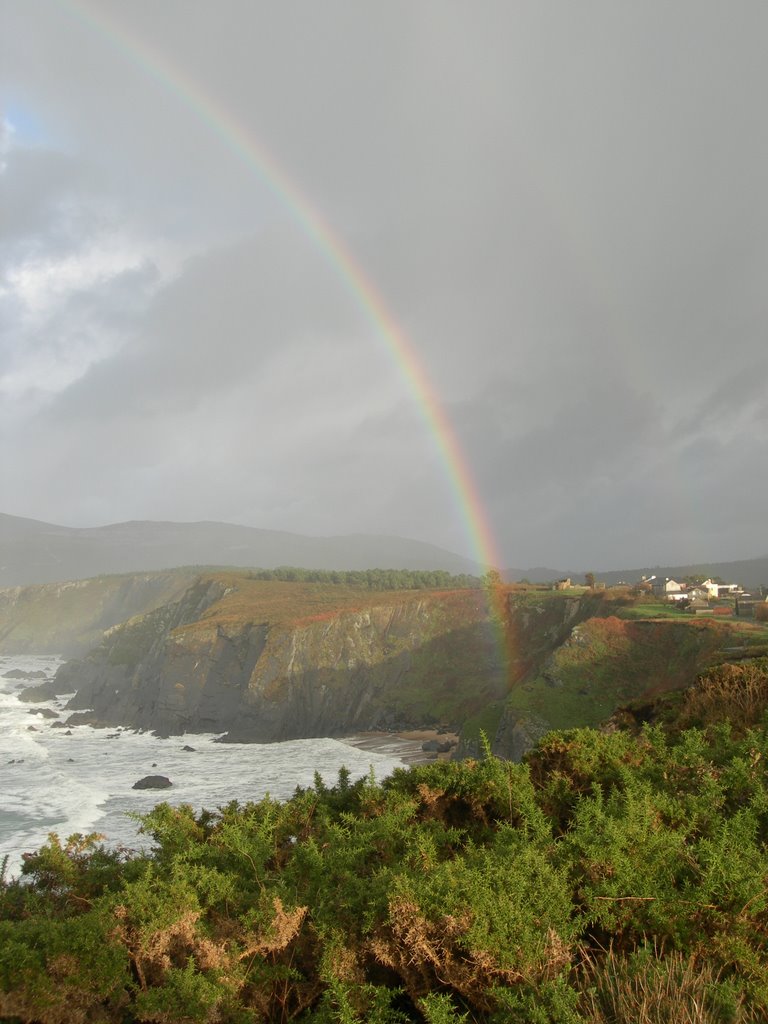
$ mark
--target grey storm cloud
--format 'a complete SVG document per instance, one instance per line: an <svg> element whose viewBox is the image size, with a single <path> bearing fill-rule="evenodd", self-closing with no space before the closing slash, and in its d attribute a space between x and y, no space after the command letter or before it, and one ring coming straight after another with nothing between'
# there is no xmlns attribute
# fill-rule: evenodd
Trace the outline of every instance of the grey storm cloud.
<svg viewBox="0 0 768 1024"><path fill-rule="evenodd" d="M315 3L83 0L0 0L0 52L2 229L0 233L0 420L5 511L79 526L131 518L219 519L308 533L383 532L418 537L470 554L471 543L438 439L392 345L357 290L354 274L366 274L426 371L428 386L452 423L506 565L593 569L764 554L768 440L765 341L768 324L768 137L762 126L768 10L762 2L536 3ZM323 216L330 235L314 237L289 188ZM353 277L338 264L333 237L352 253Z"/></svg>

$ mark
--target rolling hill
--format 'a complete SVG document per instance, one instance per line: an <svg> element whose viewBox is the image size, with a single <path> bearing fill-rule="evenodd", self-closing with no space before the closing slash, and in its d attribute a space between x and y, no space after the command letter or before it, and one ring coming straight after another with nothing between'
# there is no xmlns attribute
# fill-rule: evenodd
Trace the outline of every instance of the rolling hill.
<svg viewBox="0 0 768 1024"><path fill-rule="evenodd" d="M151 571L193 565L272 568L289 565L312 569L347 570L376 568L441 569L454 573L478 573L483 570L475 562L428 543L395 536L353 535L329 537L316 537L215 522L171 522L135 521L90 528L72 528L0 513L0 587L83 579L105 574Z"/></svg>

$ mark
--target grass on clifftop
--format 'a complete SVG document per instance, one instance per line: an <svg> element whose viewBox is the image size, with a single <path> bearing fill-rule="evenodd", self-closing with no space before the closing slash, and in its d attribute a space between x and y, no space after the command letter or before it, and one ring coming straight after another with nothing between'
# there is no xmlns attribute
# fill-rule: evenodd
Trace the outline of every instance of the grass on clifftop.
<svg viewBox="0 0 768 1024"><path fill-rule="evenodd" d="M448 591L424 589L394 590L390 589L372 590L365 587L334 583L254 579L247 571L239 572L235 570L215 572L209 578L225 587L224 595L200 616L200 622L224 627L253 622L300 626L332 618L341 612L357 612L384 605L406 602L428 601L438 595L441 599L456 594L455 599L466 607L485 608L485 599L482 591L475 589Z"/></svg>

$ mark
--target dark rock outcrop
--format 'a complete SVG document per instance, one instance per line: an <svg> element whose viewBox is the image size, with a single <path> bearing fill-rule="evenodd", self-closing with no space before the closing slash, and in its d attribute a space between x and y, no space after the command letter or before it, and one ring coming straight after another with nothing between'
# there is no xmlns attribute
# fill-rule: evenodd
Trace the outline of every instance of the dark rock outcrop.
<svg viewBox="0 0 768 1024"><path fill-rule="evenodd" d="M552 727L547 721L531 714L525 715L516 714L508 709L503 715L493 743L493 750L498 755L514 761L520 761L525 753L533 748L536 744Z"/></svg>
<svg viewBox="0 0 768 1024"><path fill-rule="evenodd" d="M456 744L456 740L443 740L431 739L423 742L421 748L424 752L445 753L449 752Z"/></svg>
<svg viewBox="0 0 768 1024"><path fill-rule="evenodd" d="M18 699L24 702L33 703L51 700L58 696L58 693L66 692L57 687L56 678L37 685L26 687L21 690L18 695Z"/></svg>
<svg viewBox="0 0 768 1024"><path fill-rule="evenodd" d="M144 777L133 784L132 789L142 790L147 789L151 789L155 790L166 789L172 787L172 783L167 777L159 775L150 775Z"/></svg>
<svg viewBox="0 0 768 1024"><path fill-rule="evenodd" d="M56 719L60 716L56 712L46 708L40 708L42 709L31 710L27 713L47 719Z"/></svg>

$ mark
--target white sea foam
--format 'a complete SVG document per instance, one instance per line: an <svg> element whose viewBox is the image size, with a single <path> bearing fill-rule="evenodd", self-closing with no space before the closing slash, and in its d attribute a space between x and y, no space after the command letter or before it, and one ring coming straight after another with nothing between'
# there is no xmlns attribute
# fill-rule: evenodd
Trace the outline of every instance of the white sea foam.
<svg viewBox="0 0 768 1024"><path fill-rule="evenodd" d="M8 679L7 673L17 668L29 673L43 669L50 678L61 661L50 656L24 656L0 658L0 859L8 853L11 874L18 871L23 853L40 847L52 830L61 836L96 831L105 835L109 842L134 848L146 844L129 812L146 813L159 801L214 809L235 799L241 802L259 799L267 793L281 800L290 796L297 786L311 786L316 770L328 784L336 781L340 767L347 766L354 779L368 773L371 767L379 780L401 765L396 747L385 753L363 750L333 739L300 740L270 744L221 744L214 735L189 734L165 739L124 729L99 730L83 725L61 729L53 725L69 716L60 699L27 705L18 699L20 685L34 685L42 679ZM133 783L149 773L170 777L174 787L166 791L132 790ZM44 708L60 715L57 721L38 714ZM185 744L195 750L183 751Z"/></svg>

